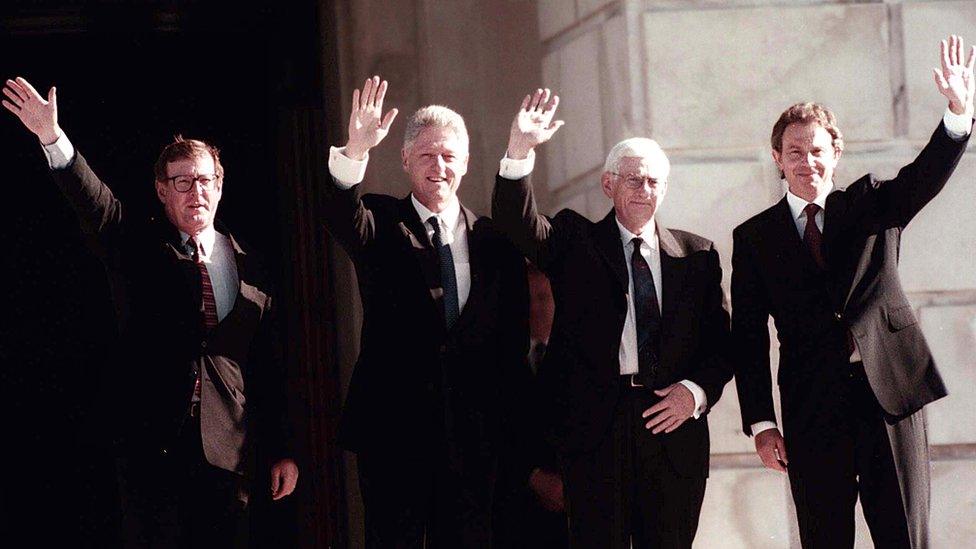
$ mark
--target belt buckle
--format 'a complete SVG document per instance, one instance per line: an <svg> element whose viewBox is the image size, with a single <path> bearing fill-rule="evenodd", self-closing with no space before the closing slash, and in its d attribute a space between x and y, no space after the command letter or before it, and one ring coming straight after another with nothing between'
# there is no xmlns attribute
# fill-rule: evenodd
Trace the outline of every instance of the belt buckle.
<svg viewBox="0 0 976 549"><path fill-rule="evenodd" d="M646 387L642 384L638 383L635 382L637 374L631 374L629 375L630 387L639 388L641 388Z"/></svg>

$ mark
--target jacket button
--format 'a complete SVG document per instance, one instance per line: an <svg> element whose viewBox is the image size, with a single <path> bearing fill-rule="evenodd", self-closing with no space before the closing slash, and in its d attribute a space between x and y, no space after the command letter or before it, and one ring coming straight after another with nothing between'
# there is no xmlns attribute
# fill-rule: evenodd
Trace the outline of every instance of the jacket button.
<svg viewBox="0 0 976 549"><path fill-rule="evenodd" d="M201 341L201 348L206 349L207 347L207 341L203 340L205 341Z"/></svg>
<svg viewBox="0 0 976 549"><path fill-rule="evenodd" d="M161 454L164 455L168 455L168 453L169 453L167 448L162 448L161 450Z"/></svg>
<svg viewBox="0 0 976 549"><path fill-rule="evenodd" d="M835 312L835 318L838 320L842 320L842 314L839 312Z"/></svg>

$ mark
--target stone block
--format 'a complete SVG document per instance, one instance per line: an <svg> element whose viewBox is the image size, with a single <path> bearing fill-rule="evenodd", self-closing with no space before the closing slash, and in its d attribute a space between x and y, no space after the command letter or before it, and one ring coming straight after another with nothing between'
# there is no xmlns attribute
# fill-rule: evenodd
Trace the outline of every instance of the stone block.
<svg viewBox="0 0 976 549"><path fill-rule="evenodd" d="M559 86L561 91L560 96L559 117L566 121L566 126L559 133L565 133L565 145L564 158L566 179L572 179L603 163L606 153L603 149L603 125L601 109L601 73L599 61L600 33L595 29L571 42L560 50Z"/></svg>
<svg viewBox="0 0 976 549"><path fill-rule="evenodd" d="M938 306L933 305L922 307L919 312L920 323L932 350L937 365L949 391L949 396L926 406L929 444L976 443L976 303L966 305Z"/></svg>
<svg viewBox="0 0 976 549"><path fill-rule="evenodd" d="M576 22L576 8L573 0L538 0L538 9L539 33L542 40L549 39L570 27Z"/></svg>
<svg viewBox="0 0 976 549"><path fill-rule="evenodd" d="M888 10L883 4L825 5L816 6L741 8L716 10L647 12L644 16L648 81L646 85L650 126L665 148L694 149L767 145L769 132L778 116L788 105L800 101L819 101L831 106L845 123L850 140L882 140L892 136L893 116L889 77ZM694 35L694 40L679 39Z"/></svg>
<svg viewBox="0 0 976 549"><path fill-rule="evenodd" d="M781 549L790 546L790 523L795 520L789 506L789 490L785 475L765 469L713 469L708 480L697 535L693 546L703 548L746 549Z"/></svg>
<svg viewBox="0 0 976 549"><path fill-rule="evenodd" d="M940 67L939 41L954 33L963 36L967 49L976 42L976 33L971 32L976 26L976 2L964 1L907 2L902 5L902 13L904 44L904 62L909 136L914 139L926 141L946 108L947 101L937 90L931 69Z"/></svg>
<svg viewBox="0 0 976 549"><path fill-rule="evenodd" d="M930 543L931 547L972 547L976 541L976 492L972 488L976 483L976 460L947 461L933 463L931 480L932 490L930 529L931 538Z"/></svg>

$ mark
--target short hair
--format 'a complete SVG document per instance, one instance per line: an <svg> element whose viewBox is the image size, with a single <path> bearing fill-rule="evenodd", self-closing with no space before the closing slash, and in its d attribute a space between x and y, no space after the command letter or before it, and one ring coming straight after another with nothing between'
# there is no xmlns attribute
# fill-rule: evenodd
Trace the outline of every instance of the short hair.
<svg viewBox="0 0 976 549"><path fill-rule="evenodd" d="M645 158L659 157L657 159L663 161L668 169L670 169L670 162L663 150L657 142L649 138L637 137L633 137L624 140L613 146L609 152L604 165L604 172L618 173L619 165L622 159L630 157Z"/></svg>
<svg viewBox="0 0 976 549"><path fill-rule="evenodd" d="M784 133L789 124L800 123L804 124L814 122L824 128L832 136L832 142L835 152L842 152L844 148L843 136L837 125L836 117L830 109L818 103L810 102L796 103L785 110L774 125L771 136L771 147L778 152L782 152L782 139Z"/></svg>
<svg viewBox="0 0 976 549"><path fill-rule="evenodd" d="M219 150L214 146L200 140L183 138L180 134L174 135L174 141L164 147L154 167L154 173L157 181L165 181L168 177L167 164L178 160L202 157L209 155L213 158L216 176L223 180L224 170L220 161Z"/></svg>
<svg viewBox="0 0 976 549"><path fill-rule="evenodd" d="M464 121L460 114L447 107L436 105L429 105L418 110L407 120L404 138L403 149L410 149L417 137L424 129L432 127L451 129L464 142L466 149L469 142L469 138Z"/></svg>

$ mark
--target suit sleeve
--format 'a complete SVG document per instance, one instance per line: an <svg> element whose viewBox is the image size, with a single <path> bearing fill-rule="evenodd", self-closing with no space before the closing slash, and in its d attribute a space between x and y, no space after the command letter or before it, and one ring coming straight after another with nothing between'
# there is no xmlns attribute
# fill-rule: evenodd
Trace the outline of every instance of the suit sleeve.
<svg viewBox="0 0 976 549"><path fill-rule="evenodd" d="M713 246L707 251L707 287L700 329L701 333L700 358L697 362L699 367L689 375L688 379L699 385L705 391L708 409L715 406L719 400L726 384L732 379L732 368L729 362L730 354L730 332L728 307L721 285L722 271L718 253Z"/></svg>
<svg viewBox="0 0 976 549"><path fill-rule="evenodd" d="M110 248L121 226L122 220L122 204L114 195L109 187L96 175L80 152L76 152L70 164L66 168L50 170L55 182L69 201L77 216L84 232L92 236L105 248Z"/></svg>
<svg viewBox="0 0 976 549"><path fill-rule="evenodd" d="M733 366L741 411L744 433L751 435L751 424L766 420L775 421L772 393L772 382L770 369L768 320L770 312L765 289L751 243L741 227L733 232L732 280L731 284L732 310Z"/></svg>
<svg viewBox="0 0 976 549"><path fill-rule="evenodd" d="M279 305L273 298L269 298L265 311L252 344L252 367L255 374L254 394L248 396L254 399L254 404L259 416L258 429L258 440L261 447L261 453L272 463L284 458L295 456L294 433L289 406L288 378L283 357L280 325L282 316Z"/></svg>
<svg viewBox="0 0 976 549"><path fill-rule="evenodd" d="M552 221L539 213L530 177L526 177L518 180L510 180L497 176L492 201L492 217L498 227L515 245L525 256L543 271L548 273L559 251L559 246L555 237L560 236L554 229Z"/></svg>
<svg viewBox="0 0 976 549"><path fill-rule="evenodd" d="M915 159L909 164L900 169L895 178L888 181L873 181L873 186L877 189L879 205L892 223L904 228L917 213L941 191L956 167L966 149L969 136L957 141L949 137L943 122L935 131L927 144Z"/></svg>
<svg viewBox="0 0 976 549"><path fill-rule="evenodd" d="M364 204L359 191L360 185L355 185L346 189L340 188L335 179L331 179L324 187L321 193L321 209L324 215L323 221L328 231L339 243L352 259L357 260L371 240L376 237L376 227L374 213Z"/></svg>

